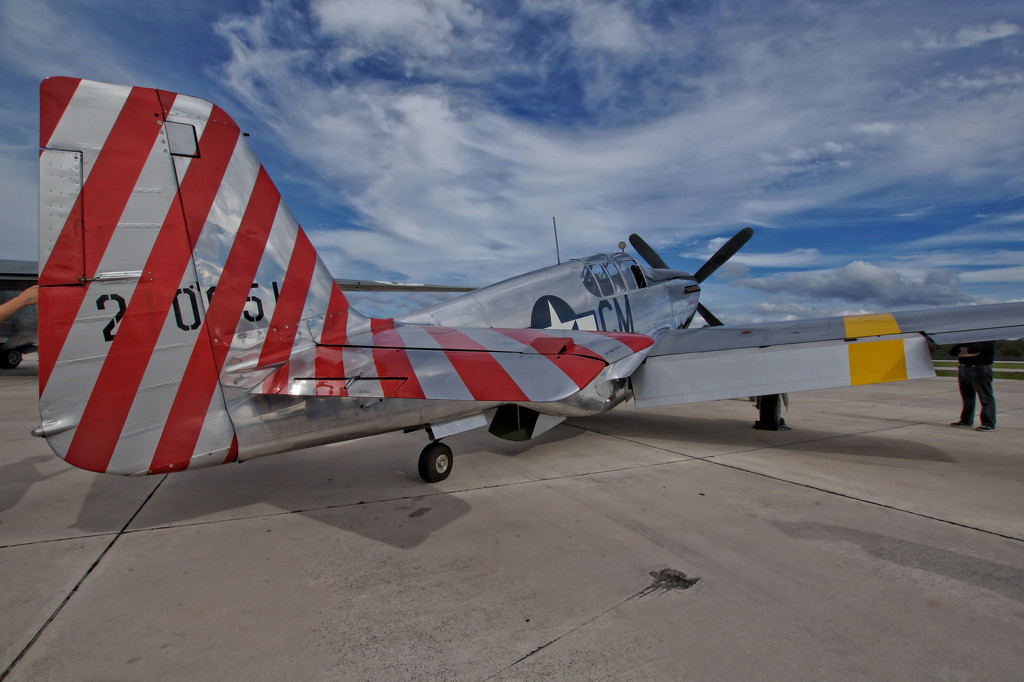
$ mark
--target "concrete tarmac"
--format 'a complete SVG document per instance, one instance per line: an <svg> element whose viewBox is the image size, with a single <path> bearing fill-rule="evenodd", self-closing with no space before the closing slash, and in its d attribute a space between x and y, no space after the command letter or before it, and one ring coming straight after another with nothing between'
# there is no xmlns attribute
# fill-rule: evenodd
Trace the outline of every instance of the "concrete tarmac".
<svg viewBox="0 0 1024 682"><path fill-rule="evenodd" d="M32 355L21 368L0 373L0 657L8 680L269 679L351 680L840 679L1020 680L1024 663L1024 381L996 381L999 427L992 434L950 428L961 407L954 377L794 394L786 417L793 431L753 431L756 412L749 402L736 400L642 411L626 404L606 417L565 423L531 443L515 444L473 431L446 440L456 452L453 474L443 484L424 485L415 472L424 433L387 435L193 472L130 479L89 474L64 464L28 431L38 423L36 366Z"/></svg>

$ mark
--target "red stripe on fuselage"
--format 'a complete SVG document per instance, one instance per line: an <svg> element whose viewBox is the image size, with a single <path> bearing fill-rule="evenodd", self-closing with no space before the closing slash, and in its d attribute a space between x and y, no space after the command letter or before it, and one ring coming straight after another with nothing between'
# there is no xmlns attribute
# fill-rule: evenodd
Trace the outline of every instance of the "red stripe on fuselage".
<svg viewBox="0 0 1024 682"><path fill-rule="evenodd" d="M371 318L370 322L371 326L371 331L376 332L383 331L389 329L394 328L394 322L393 318Z"/></svg>
<svg viewBox="0 0 1024 682"><path fill-rule="evenodd" d="M39 277L39 285L70 284L65 275L70 259L75 260L84 240L84 279L92 279L152 150L162 122L160 104L153 89L133 88L102 148L78 200L85 210L81 225L76 224L77 211L72 211ZM88 285L76 287L77 295L54 297L51 302L63 306L48 312L41 321L40 346L48 346L40 357L39 383L42 394L88 290Z"/></svg>
<svg viewBox="0 0 1024 682"><path fill-rule="evenodd" d="M387 398L409 398L424 399L425 395L416 375L406 350L402 348L389 348L390 344L386 339L392 339L396 336L393 327L374 334L374 344L384 346L379 348L375 347L372 352L378 377L395 379L404 377L405 381L381 381L381 388Z"/></svg>
<svg viewBox="0 0 1024 682"><path fill-rule="evenodd" d="M529 402L528 397L487 349L464 334L452 329L425 327L426 331L440 343L447 357L467 388L476 400L494 399L493 396L500 396L500 400ZM448 348L478 351L480 353L463 353Z"/></svg>
<svg viewBox="0 0 1024 682"><path fill-rule="evenodd" d="M628 347L634 352L638 352L647 348L654 344L654 339L648 336L640 334L619 332L592 332L612 338L622 343Z"/></svg>
<svg viewBox="0 0 1024 682"><path fill-rule="evenodd" d="M582 345L573 343L570 352L560 355L542 355L550 361L564 373L581 389L588 385L608 362L601 355ZM538 339L548 339L553 340L566 339L572 344L572 339L567 337L561 337L536 330L528 329L497 329L497 331L523 344L532 346ZM599 361L601 364L595 373L593 361Z"/></svg>
<svg viewBox="0 0 1024 682"><path fill-rule="evenodd" d="M243 217L201 329L200 338L194 348L157 447L150 470L154 473L182 468L191 457L203 426L210 402L219 383L219 374L230 346L262 257L280 202L280 194L261 165ZM210 345L202 342L203 334L208 334Z"/></svg>
<svg viewBox="0 0 1024 682"><path fill-rule="evenodd" d="M262 382L262 392L266 394L281 394L286 393L289 385L289 362L286 362L281 366Z"/></svg>
<svg viewBox="0 0 1024 682"><path fill-rule="evenodd" d="M238 449L237 435L232 436L232 443L230 447L229 452L226 458L224 464L228 463L235 462L238 456Z"/></svg>
<svg viewBox="0 0 1024 682"><path fill-rule="evenodd" d="M124 317L112 342L67 455L67 462L94 471L105 471L109 463L186 270L190 265L192 252L182 211L185 204L191 208L191 220L200 223L194 229L196 236L200 233L214 201L238 140L238 128L208 125L200 142L201 157L193 159L146 262L143 277L137 285Z"/></svg>
<svg viewBox="0 0 1024 682"><path fill-rule="evenodd" d="M333 283L319 343L315 352L314 369L317 377L339 377L344 375L343 353L340 347L347 342L347 331L349 312L349 303L337 283ZM339 397L348 396L344 381L321 381L316 384L316 394Z"/></svg>
<svg viewBox="0 0 1024 682"><path fill-rule="evenodd" d="M317 396L348 397L348 392L345 386L346 381L340 378L345 376L343 346L317 346L315 353L314 369L316 377L330 377L317 380L315 391Z"/></svg>

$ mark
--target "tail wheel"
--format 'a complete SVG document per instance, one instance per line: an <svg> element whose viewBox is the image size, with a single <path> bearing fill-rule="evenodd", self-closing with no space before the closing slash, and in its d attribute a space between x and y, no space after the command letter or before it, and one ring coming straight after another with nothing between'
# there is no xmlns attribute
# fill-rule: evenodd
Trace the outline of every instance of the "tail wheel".
<svg viewBox="0 0 1024 682"><path fill-rule="evenodd" d="M12 369L17 367L21 362L23 358L21 351L14 349L9 349L0 351L0 368L7 369Z"/></svg>
<svg viewBox="0 0 1024 682"><path fill-rule="evenodd" d="M420 454L418 467L421 478L426 482L435 483L445 480L451 472L453 461L452 449L440 441L434 441L427 445Z"/></svg>

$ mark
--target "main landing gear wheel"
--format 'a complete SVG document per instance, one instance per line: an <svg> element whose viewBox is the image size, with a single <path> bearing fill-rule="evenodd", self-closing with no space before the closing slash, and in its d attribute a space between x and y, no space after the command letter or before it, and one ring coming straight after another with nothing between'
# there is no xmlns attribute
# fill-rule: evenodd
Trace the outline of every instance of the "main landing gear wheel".
<svg viewBox="0 0 1024 682"><path fill-rule="evenodd" d="M435 483L445 480L451 472L453 461L452 449L440 441L434 441L427 445L420 454L418 467L420 476L426 482Z"/></svg>
<svg viewBox="0 0 1024 682"><path fill-rule="evenodd" d="M786 424L781 415L781 409L783 401L783 396L779 394L773 395L766 395L757 397L757 407L759 411L759 419L752 427L756 429L777 431L782 430L786 431L791 430Z"/></svg>
<svg viewBox="0 0 1024 682"><path fill-rule="evenodd" d="M10 349L6 350L0 351L0 368L7 369L12 369L17 367L21 362L23 358L21 351L14 349Z"/></svg>

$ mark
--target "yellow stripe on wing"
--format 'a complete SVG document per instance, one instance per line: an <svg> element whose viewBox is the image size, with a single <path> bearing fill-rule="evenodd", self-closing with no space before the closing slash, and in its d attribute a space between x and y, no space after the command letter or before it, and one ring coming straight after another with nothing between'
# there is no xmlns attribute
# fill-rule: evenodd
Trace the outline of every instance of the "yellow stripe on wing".
<svg viewBox="0 0 1024 682"><path fill-rule="evenodd" d="M904 341L899 339L849 343L849 352L851 385L860 385L904 380L908 378ZM891 313L874 314L848 316L844 318L846 334L847 338L900 334L900 327Z"/></svg>
<svg viewBox="0 0 1024 682"><path fill-rule="evenodd" d="M865 336L874 336L890 334L897 334L901 331L892 313L879 313L849 316L844 317L847 338L857 338Z"/></svg>
<svg viewBox="0 0 1024 682"><path fill-rule="evenodd" d="M853 343L848 346L849 351L851 386L904 380L908 378L904 343L902 339Z"/></svg>

